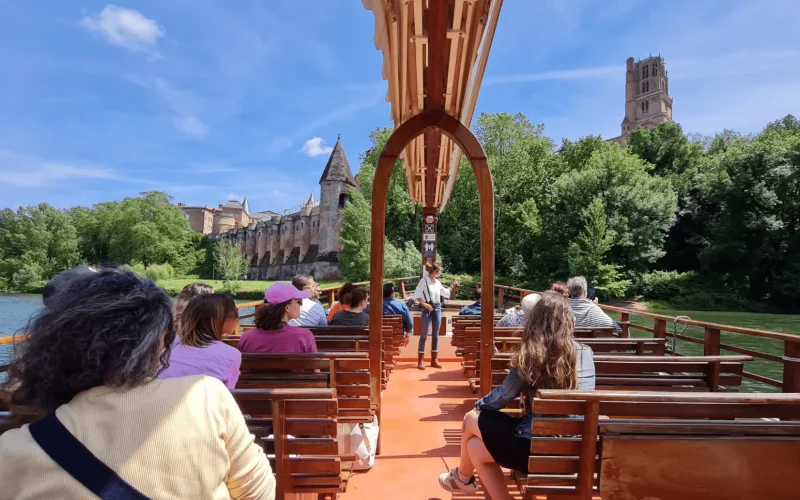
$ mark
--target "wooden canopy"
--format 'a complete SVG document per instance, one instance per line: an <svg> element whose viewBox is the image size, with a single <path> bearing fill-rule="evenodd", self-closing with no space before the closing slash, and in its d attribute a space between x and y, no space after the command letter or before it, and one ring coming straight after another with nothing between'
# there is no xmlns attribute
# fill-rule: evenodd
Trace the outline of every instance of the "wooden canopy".
<svg viewBox="0 0 800 500"><path fill-rule="evenodd" d="M382 77L388 81L387 102L391 102L391 116L396 129L412 117L424 111L443 111L469 128L471 122L489 51L493 38L502 0L362 0L364 7L373 12L375 19L374 44L383 54ZM416 203L429 208L443 208L450 195L462 152L448 136L437 130L429 130L411 141L402 152L410 197Z"/></svg>

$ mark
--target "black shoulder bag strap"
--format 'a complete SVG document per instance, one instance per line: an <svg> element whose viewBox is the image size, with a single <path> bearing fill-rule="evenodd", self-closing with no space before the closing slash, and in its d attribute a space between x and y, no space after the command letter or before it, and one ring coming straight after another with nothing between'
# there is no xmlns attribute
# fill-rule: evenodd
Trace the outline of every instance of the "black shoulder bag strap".
<svg viewBox="0 0 800 500"><path fill-rule="evenodd" d="M81 442L72 435L56 417L55 413L52 413L29 426L30 433L36 442L62 469L103 500L149 500L149 497L142 494L91 453Z"/></svg>

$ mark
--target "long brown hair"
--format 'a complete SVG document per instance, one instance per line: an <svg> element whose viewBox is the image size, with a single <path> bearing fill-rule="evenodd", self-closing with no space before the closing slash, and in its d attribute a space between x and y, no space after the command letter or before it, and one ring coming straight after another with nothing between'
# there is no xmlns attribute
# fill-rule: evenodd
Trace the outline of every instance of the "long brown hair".
<svg viewBox="0 0 800 500"><path fill-rule="evenodd" d="M560 294L569 300L570 296L569 291L565 283L559 281L552 284L551 291L554 291Z"/></svg>
<svg viewBox="0 0 800 500"><path fill-rule="evenodd" d="M576 369L577 351L573 339L575 319L567 299L555 291L541 292L541 298L528 317L522 336L520 351L512 359L511 364L530 385L540 389L577 389L577 374Z"/></svg>
<svg viewBox="0 0 800 500"><path fill-rule="evenodd" d="M230 296L222 294L202 294L190 300L180 318L182 329L179 333L182 345L197 347L206 347L216 340L221 340L224 333L233 333L223 331L226 324L238 319L238 311L234 301Z"/></svg>
<svg viewBox="0 0 800 500"><path fill-rule="evenodd" d="M185 286L178 295L175 304L175 318L174 325L176 332L180 333L181 327L181 317L188 304L193 298L202 294L211 294L215 292L211 286L201 283L192 283Z"/></svg>

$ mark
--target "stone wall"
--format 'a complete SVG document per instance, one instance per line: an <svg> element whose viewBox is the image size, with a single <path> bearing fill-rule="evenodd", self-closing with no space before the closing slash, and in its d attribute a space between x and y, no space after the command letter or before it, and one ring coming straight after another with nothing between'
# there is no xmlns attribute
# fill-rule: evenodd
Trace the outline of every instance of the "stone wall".
<svg viewBox="0 0 800 500"><path fill-rule="evenodd" d="M249 278L255 280L290 280L299 274L308 274L313 276L317 281L326 280L337 280L341 277L339 268L337 262L320 261L276 266L266 268L254 266L250 267Z"/></svg>

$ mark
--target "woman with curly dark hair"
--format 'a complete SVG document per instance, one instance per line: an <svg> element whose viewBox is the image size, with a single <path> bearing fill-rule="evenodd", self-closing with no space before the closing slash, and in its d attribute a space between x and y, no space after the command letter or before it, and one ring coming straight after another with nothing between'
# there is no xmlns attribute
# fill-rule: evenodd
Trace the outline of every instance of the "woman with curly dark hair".
<svg viewBox="0 0 800 500"><path fill-rule="evenodd" d="M13 403L48 415L36 422L0 435L0 481L3 498L75 499L116 494L115 498L243 498L274 499L275 480L265 454L256 444L232 395L219 380L201 375L162 380L156 377L166 366L174 336L172 302L167 293L150 280L120 269L103 269L75 280L57 291L57 299L31 319L25 331L28 338L9 368L9 379L4 389L10 392ZM117 496L121 490L130 496Z"/></svg>
<svg viewBox="0 0 800 500"><path fill-rule="evenodd" d="M300 310L303 299L311 297L309 292L299 290L290 283L282 282L276 282L265 291L265 304L257 308L255 315L255 328L244 332L239 340L239 348L242 353L272 353L279 354L290 353L317 352L317 346L312 332L308 329L288 324L290 320L300 317Z"/></svg>
<svg viewBox="0 0 800 500"><path fill-rule="evenodd" d="M568 299L570 298L570 294L566 284L563 282L558 281L553 283L551 287L551 291L554 291L560 294L564 297Z"/></svg>

